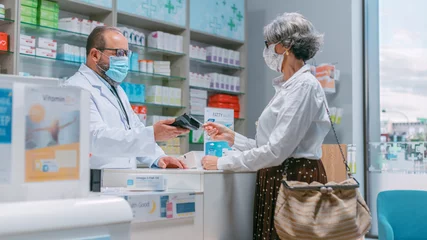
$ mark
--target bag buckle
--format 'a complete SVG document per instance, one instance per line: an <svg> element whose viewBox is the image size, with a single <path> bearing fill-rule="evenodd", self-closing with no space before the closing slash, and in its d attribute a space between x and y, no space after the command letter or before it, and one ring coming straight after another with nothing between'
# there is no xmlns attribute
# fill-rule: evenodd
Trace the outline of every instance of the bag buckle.
<svg viewBox="0 0 427 240"><path fill-rule="evenodd" d="M321 187L320 190L321 193L324 194L331 195L333 191L332 187Z"/></svg>

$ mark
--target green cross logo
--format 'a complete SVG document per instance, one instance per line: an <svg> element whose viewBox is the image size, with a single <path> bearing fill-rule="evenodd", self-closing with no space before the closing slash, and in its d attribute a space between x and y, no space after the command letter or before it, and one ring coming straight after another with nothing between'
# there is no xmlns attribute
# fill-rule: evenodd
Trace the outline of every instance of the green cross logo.
<svg viewBox="0 0 427 240"><path fill-rule="evenodd" d="M235 4L234 3L232 7L231 7L233 11L233 13L236 13L237 9Z"/></svg>
<svg viewBox="0 0 427 240"><path fill-rule="evenodd" d="M146 12L147 13L146 16L151 17L154 12L156 12L157 8L155 5L153 5L151 0L147 0L146 2L142 4L142 10L143 8Z"/></svg>
<svg viewBox="0 0 427 240"><path fill-rule="evenodd" d="M233 30L236 26L231 17L230 20L228 24L229 28L230 26L230 31L234 31Z"/></svg>
<svg viewBox="0 0 427 240"><path fill-rule="evenodd" d="M226 5L226 1L224 0L223 3L224 7Z"/></svg>
<svg viewBox="0 0 427 240"><path fill-rule="evenodd" d="M220 30L222 26L221 25L218 21L219 20L215 17L212 19L214 20L209 23L209 27L213 30L214 34L215 34Z"/></svg>
<svg viewBox="0 0 427 240"><path fill-rule="evenodd" d="M240 11L239 11L237 15L238 21L240 21L244 18L243 17Z"/></svg>
<svg viewBox="0 0 427 240"><path fill-rule="evenodd" d="M178 0L178 4L179 2L181 5L182 1L183 0Z"/></svg>
<svg viewBox="0 0 427 240"><path fill-rule="evenodd" d="M221 15L221 18L224 19L226 17L223 15Z"/></svg>
<svg viewBox="0 0 427 240"><path fill-rule="evenodd" d="M169 9L168 10L168 13L171 14L171 11L174 10L174 5L172 5L171 0L169 0L169 1L166 5L165 3L165 8Z"/></svg>

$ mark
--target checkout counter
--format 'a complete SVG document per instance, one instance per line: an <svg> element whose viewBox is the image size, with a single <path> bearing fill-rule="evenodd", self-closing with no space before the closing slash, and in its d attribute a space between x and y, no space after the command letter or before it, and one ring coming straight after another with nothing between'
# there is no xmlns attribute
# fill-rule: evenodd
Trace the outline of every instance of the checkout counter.
<svg viewBox="0 0 427 240"><path fill-rule="evenodd" d="M132 209L134 216L131 226L131 239L168 239L173 236L175 240L188 239L197 240L238 239L252 239L252 224L256 176L256 172L244 172L236 173L220 171L208 171L191 169L185 170L167 169L163 170L155 169L105 169L102 173L102 184L103 190L102 195L116 195L127 199ZM148 192L122 191L127 185L128 174L160 174L167 178L169 190L160 192ZM165 211L162 196L171 199L177 199L174 206L174 213L165 218L161 213ZM178 202L186 203L186 212L176 213Z"/></svg>

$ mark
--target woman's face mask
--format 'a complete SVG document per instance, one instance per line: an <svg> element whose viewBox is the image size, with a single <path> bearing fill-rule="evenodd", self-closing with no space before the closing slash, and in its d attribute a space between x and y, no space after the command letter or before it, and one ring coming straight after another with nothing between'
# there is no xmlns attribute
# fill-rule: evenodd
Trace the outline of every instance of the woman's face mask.
<svg viewBox="0 0 427 240"><path fill-rule="evenodd" d="M284 55L286 52L286 51L282 54L278 54L275 52L275 48L278 43L274 44L271 44L267 47L264 48L263 55L266 65L271 69L280 73L282 72L282 64L284 59Z"/></svg>

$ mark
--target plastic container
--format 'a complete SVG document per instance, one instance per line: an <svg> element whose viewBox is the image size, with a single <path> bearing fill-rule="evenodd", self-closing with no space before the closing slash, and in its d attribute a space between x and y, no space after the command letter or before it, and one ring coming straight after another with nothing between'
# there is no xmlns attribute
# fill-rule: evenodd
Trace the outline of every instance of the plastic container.
<svg viewBox="0 0 427 240"><path fill-rule="evenodd" d="M139 62L139 71L142 72L147 72L147 60L141 60L137 61Z"/></svg>
<svg viewBox="0 0 427 240"><path fill-rule="evenodd" d="M145 72L152 73L154 72L154 61L152 60L147 60L147 71Z"/></svg>

